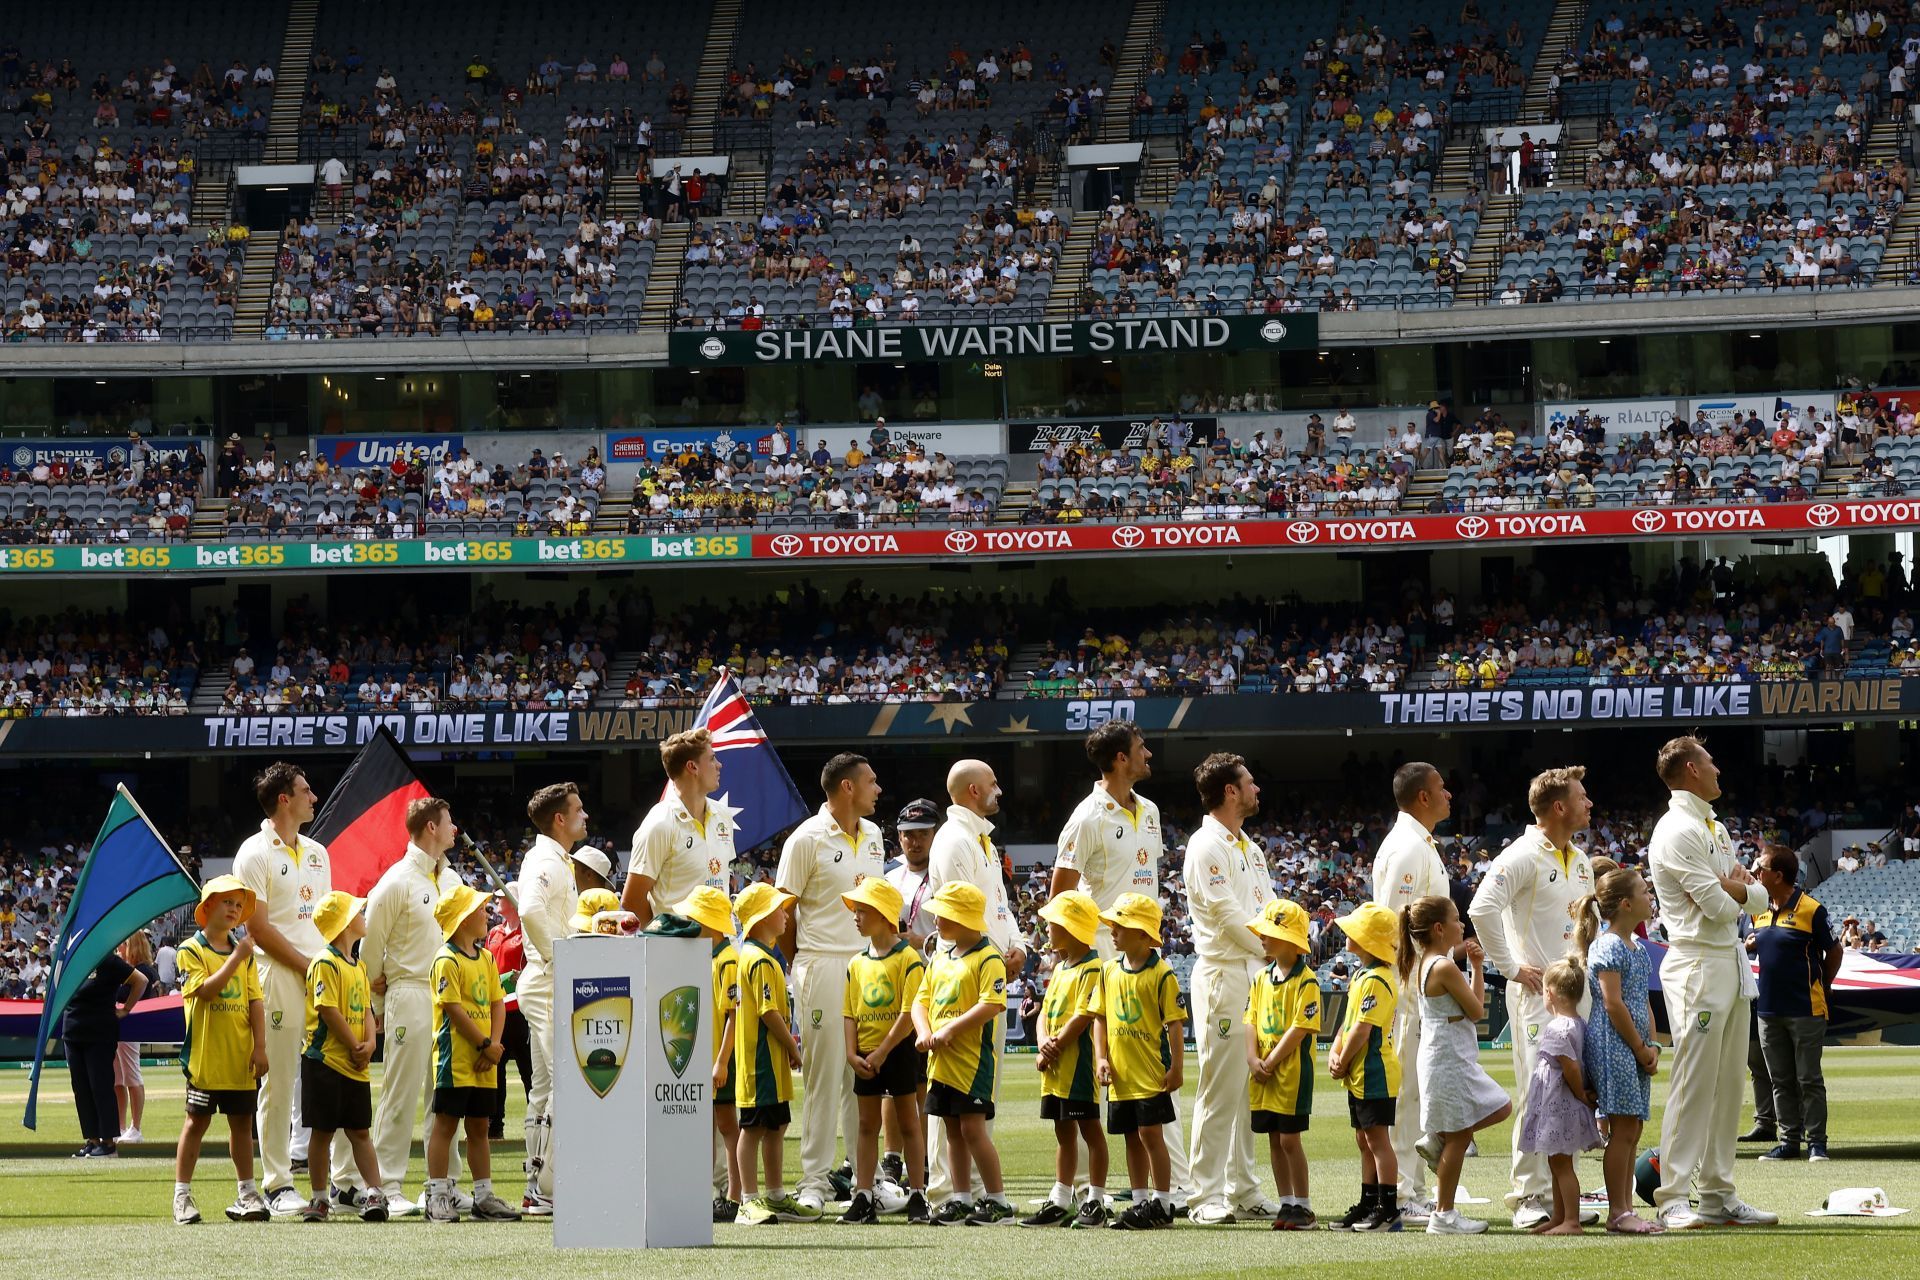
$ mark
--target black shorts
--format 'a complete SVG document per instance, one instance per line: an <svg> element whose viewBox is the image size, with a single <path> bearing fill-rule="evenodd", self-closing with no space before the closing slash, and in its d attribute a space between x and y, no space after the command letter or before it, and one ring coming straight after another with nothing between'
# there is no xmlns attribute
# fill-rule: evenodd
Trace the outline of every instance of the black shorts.
<svg viewBox="0 0 1920 1280"><path fill-rule="evenodd" d="M1097 1100L1078 1100L1046 1095L1041 1098L1040 1115L1043 1120L1060 1121L1098 1120L1099 1116L1099 1104Z"/></svg>
<svg viewBox="0 0 1920 1280"><path fill-rule="evenodd" d="M1108 1104L1107 1130L1109 1134L1129 1134L1145 1127L1160 1126L1172 1123L1176 1120L1175 1106L1171 1094L1163 1092L1146 1098L1130 1100L1110 1100Z"/></svg>
<svg viewBox="0 0 1920 1280"><path fill-rule="evenodd" d="M742 1129L762 1129L775 1130L787 1127L791 1122L790 1103L770 1103L761 1106L745 1108L739 1111L738 1127Z"/></svg>
<svg viewBox="0 0 1920 1280"><path fill-rule="evenodd" d="M186 1093L186 1113L193 1116L232 1115L252 1115L257 1113L257 1089L223 1090L202 1090L189 1086Z"/></svg>
<svg viewBox="0 0 1920 1280"><path fill-rule="evenodd" d="M351 1080L320 1060L303 1056L301 1060L301 1121L309 1128L326 1131L355 1131L370 1129L373 1115L370 1082Z"/></svg>
<svg viewBox="0 0 1920 1280"><path fill-rule="evenodd" d="M958 1117L981 1115L990 1120L995 1117L996 1109L994 1102L989 1098L978 1098L937 1080L930 1082L926 1107L928 1115L932 1117Z"/></svg>
<svg viewBox="0 0 1920 1280"><path fill-rule="evenodd" d="M714 1106L734 1106L736 1101L736 1094L732 1078L730 1073L727 1084L714 1091L712 1102Z"/></svg>
<svg viewBox="0 0 1920 1280"><path fill-rule="evenodd" d="M495 1089L491 1087L452 1087L434 1089L431 1110L434 1114L465 1118L491 1118L495 1096Z"/></svg>
<svg viewBox="0 0 1920 1280"><path fill-rule="evenodd" d="M1273 1111L1256 1109L1251 1112L1251 1130L1257 1134L1296 1134L1306 1132L1309 1126L1310 1115L1281 1113Z"/></svg>
<svg viewBox="0 0 1920 1280"><path fill-rule="evenodd" d="M1390 1127L1396 1123L1396 1098L1364 1099L1349 1094L1350 1125L1356 1130L1378 1127Z"/></svg>
<svg viewBox="0 0 1920 1280"><path fill-rule="evenodd" d="M853 1079L853 1091L856 1097L902 1097L916 1095L926 1076L926 1056L915 1049L911 1041L903 1041L890 1050L873 1079L863 1079L856 1075Z"/></svg>

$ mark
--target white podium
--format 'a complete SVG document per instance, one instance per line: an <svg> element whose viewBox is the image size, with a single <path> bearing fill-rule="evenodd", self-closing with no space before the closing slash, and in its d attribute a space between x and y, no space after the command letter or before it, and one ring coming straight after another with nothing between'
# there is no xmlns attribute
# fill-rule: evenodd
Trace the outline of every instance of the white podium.
<svg viewBox="0 0 1920 1280"><path fill-rule="evenodd" d="M710 944L699 938L588 936L559 940L555 946L553 1146L556 1152L554 1242L560 1248L647 1248L711 1246L711 1071L713 1028Z"/></svg>

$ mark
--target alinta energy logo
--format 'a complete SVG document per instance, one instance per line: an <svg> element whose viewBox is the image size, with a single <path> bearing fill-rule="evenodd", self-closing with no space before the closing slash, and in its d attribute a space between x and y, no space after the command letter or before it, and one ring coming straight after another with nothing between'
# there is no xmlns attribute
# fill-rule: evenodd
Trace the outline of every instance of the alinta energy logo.
<svg viewBox="0 0 1920 1280"><path fill-rule="evenodd" d="M1315 522L1301 520L1292 522L1286 527L1286 535L1289 541L1297 545L1307 545L1318 541L1321 535L1319 526Z"/></svg>
<svg viewBox="0 0 1920 1280"><path fill-rule="evenodd" d="M968 554L975 550L978 544L978 535L969 530L954 530L946 535L944 541L947 549L957 554Z"/></svg>
<svg viewBox="0 0 1920 1280"><path fill-rule="evenodd" d="M1146 538L1145 530L1133 525L1123 525L1113 530L1112 539L1117 547L1124 549L1133 549L1142 545Z"/></svg>
<svg viewBox="0 0 1920 1280"><path fill-rule="evenodd" d="M1461 537L1472 540L1477 540L1486 536L1490 528L1488 521L1482 516L1466 516L1456 522L1456 531Z"/></svg>
<svg viewBox="0 0 1920 1280"><path fill-rule="evenodd" d="M803 539L798 535L792 534L780 534L771 539L770 548L778 557L791 557L799 554L804 545Z"/></svg>

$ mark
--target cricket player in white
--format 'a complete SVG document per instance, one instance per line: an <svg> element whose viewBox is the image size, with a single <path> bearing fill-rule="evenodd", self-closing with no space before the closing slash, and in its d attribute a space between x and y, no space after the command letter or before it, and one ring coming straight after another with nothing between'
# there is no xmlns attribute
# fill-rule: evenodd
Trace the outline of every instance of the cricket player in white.
<svg viewBox="0 0 1920 1280"><path fill-rule="evenodd" d="M1395 771L1391 786L1399 815L1376 851L1372 868L1373 902L1397 915L1421 897L1451 895L1448 873L1431 831L1450 816L1450 794L1438 769L1426 762L1408 762ZM1403 996L1395 1010L1394 1045L1403 1067L1396 1109L1397 1123L1390 1129L1399 1169L1398 1197L1403 1223L1425 1223L1432 1207L1418 1146L1422 1137L1418 1072L1405 1067L1418 1062L1420 1041L1420 1000Z"/></svg>
<svg viewBox="0 0 1920 1280"><path fill-rule="evenodd" d="M1773 1225L1778 1215L1745 1204L1735 1193L1733 1176L1750 1034L1750 1010L1758 988L1738 932L1739 914L1755 915L1768 908L1766 891L1735 857L1726 828L1716 820L1711 803L1721 795L1718 767L1699 740L1682 736L1664 744L1657 758L1657 774L1672 793L1668 810L1657 822L1650 841L1649 864L1669 949L1659 971L1674 1044L1670 1081L1661 1137L1661 1184L1654 1197L1660 1223L1669 1229L1724 1225ZM1688 1204L1693 1190L1699 1195L1697 1210Z"/></svg>
<svg viewBox="0 0 1920 1280"><path fill-rule="evenodd" d="M523 859L519 878L525 964L516 986L519 1006L527 1024L532 1063L532 1075L524 1124L527 1186L521 1209L526 1216L550 1216L553 1211L554 1172L551 1113L555 1046L554 1007L554 941L568 936L577 905L580 873L569 852L586 837L588 816L574 783L556 783L538 790L528 803L528 816L538 833Z"/></svg>
<svg viewBox="0 0 1920 1280"><path fill-rule="evenodd" d="M1091 895L1102 913L1110 910L1123 893L1134 892L1160 902L1160 872L1164 857L1164 838L1158 806L1133 788L1151 775L1152 754L1134 722L1112 719L1088 735L1084 748L1101 777L1065 823L1058 838L1049 896L1079 888ZM1175 1114L1164 1133L1171 1166L1171 1188L1176 1205L1185 1205L1191 1194L1186 1137L1179 1116L1179 1094L1174 1094ZM1094 944L1103 961L1118 956L1109 927L1102 921Z"/></svg>
<svg viewBox="0 0 1920 1280"><path fill-rule="evenodd" d="M260 1101L258 1127L262 1152L264 1195L276 1217L296 1215L307 1199L293 1187L292 1129L298 1121L299 1064L305 1025L307 965L326 945L310 919L317 903L331 891L331 868L326 847L298 833L314 817L316 796L299 766L278 761L255 778L255 795L266 815L258 831L241 844L235 856L233 871L254 892L259 905L247 925L256 944L267 1020L266 1041L268 1072ZM353 1167L350 1148L342 1145L336 1137L331 1168L342 1171Z"/></svg>
<svg viewBox="0 0 1920 1280"><path fill-rule="evenodd" d="M1536 1059L1539 1032L1549 1019L1541 978L1546 968L1573 949L1573 903L1593 890L1593 879L1589 857L1572 843L1573 834L1587 828L1592 806L1583 783L1584 766L1548 769L1531 780L1527 803L1536 820L1492 861L1468 911L1487 959L1508 977L1506 992L1517 1093L1513 1122L1512 1187L1505 1198L1516 1229L1527 1229L1549 1219L1553 1194L1547 1158L1519 1150L1527 1109L1527 1088ZM1598 1208L1581 1208L1584 1224L1598 1221ZM1578 1015L1584 1019L1590 1009L1590 997L1583 992Z"/></svg>
<svg viewBox="0 0 1920 1280"><path fill-rule="evenodd" d="M978 887L986 898L987 936L1002 954L1010 980L1024 969L1026 954L1010 908L1000 855L992 843L990 817L999 811L1001 789L990 765L977 759L963 759L951 766L947 781L950 802L946 820L935 833L929 857L928 883L934 894L947 882L962 881ZM971 1186L953 1186L943 1124L930 1126L928 1201L948 1213L955 1212L945 1203L965 1204L971 1201ZM1004 1035L994 1036L995 1052L1004 1050ZM994 1071L996 1100L1004 1071Z"/></svg>
<svg viewBox="0 0 1920 1280"><path fill-rule="evenodd" d="M732 814L708 800L719 788L722 766L707 729L694 729L671 736L659 746L671 792L650 808L635 832L622 897L622 908L637 915L643 926L704 883L732 897L731 880L736 829Z"/></svg>
<svg viewBox="0 0 1920 1280"><path fill-rule="evenodd" d="M863 756L845 752L830 759L822 769L821 784L826 800L819 812L796 828L783 847L773 882L795 898L781 946L793 959L790 981L798 1030L805 1039L802 1072L801 1178L796 1198L817 1210L835 1198L830 1175L837 1162L836 1137L844 1137L849 1157L858 1135L858 1109L844 1045L844 1004L849 961L865 945L842 898L867 877L885 877L885 854L880 829L870 821L882 789L870 764Z"/></svg>
<svg viewBox="0 0 1920 1280"><path fill-rule="evenodd" d="M1189 1168L1194 1187L1189 1204L1191 1221L1204 1226L1236 1222L1237 1206L1249 1206L1250 1216L1272 1217L1279 1207L1263 1202L1249 1123L1249 1080L1242 1028L1255 971L1265 958L1260 938L1246 926L1274 896L1262 846L1244 833L1244 823L1258 811L1259 788L1239 755L1215 752L1195 769L1196 786L1207 813L1187 844L1183 866L1195 959L1191 977L1190 1006L1198 1051L1199 1067Z"/></svg>
<svg viewBox="0 0 1920 1280"><path fill-rule="evenodd" d="M403 1192L415 1127L422 1101L430 1113L433 1083L434 1027L430 969L445 941L433 913L442 895L462 882L446 860L458 831L444 799L422 798L411 802L405 822L410 842L401 858L386 870L368 895L367 930L360 952L383 1031L383 1074L372 1136L391 1217L420 1213L423 1205L407 1200ZM461 1212L471 1212L471 1197L455 1189L456 1203ZM449 1176L459 1181L457 1143Z"/></svg>

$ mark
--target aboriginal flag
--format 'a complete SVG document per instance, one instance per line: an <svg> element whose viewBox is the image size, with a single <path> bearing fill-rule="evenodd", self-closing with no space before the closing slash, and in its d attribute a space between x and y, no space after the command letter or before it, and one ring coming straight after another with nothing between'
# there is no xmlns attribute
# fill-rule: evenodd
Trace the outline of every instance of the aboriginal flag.
<svg viewBox="0 0 1920 1280"><path fill-rule="evenodd" d="M403 857L408 841L404 818L411 801L431 795L398 742L384 727L360 751L315 817L308 835L327 847L331 864L333 888L364 897L386 869Z"/></svg>

